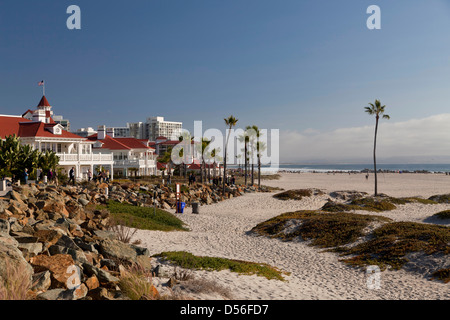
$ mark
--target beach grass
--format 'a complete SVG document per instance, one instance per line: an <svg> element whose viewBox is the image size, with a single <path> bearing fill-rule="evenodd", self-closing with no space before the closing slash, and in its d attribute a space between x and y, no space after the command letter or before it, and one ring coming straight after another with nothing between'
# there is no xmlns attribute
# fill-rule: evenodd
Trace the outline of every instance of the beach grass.
<svg viewBox="0 0 450 320"><path fill-rule="evenodd" d="M182 268L188 269L214 271L229 270L238 274L251 275L256 274L254 275L262 276L268 279L275 279L284 281L283 274L287 274L281 271L276 268L264 263L257 263L239 260L229 259L217 257L200 256L196 256L188 252L182 251L174 251L170 252L163 252L156 255L166 261L173 263Z"/></svg>
<svg viewBox="0 0 450 320"><path fill-rule="evenodd" d="M134 205L112 201L108 201L106 207L110 212L113 218L118 221L123 221L127 227L145 230L176 231L188 231L188 230L182 221L172 214L159 208L134 206Z"/></svg>
<svg viewBox="0 0 450 320"><path fill-rule="evenodd" d="M353 255L353 257L341 260L353 266L378 265L383 271L388 265L394 269L399 269L409 260L405 257L410 253L417 252L423 252L429 255L439 253L446 255L450 253L450 229L444 226L429 224L410 222L393 222L381 226L373 231L371 239L355 246L341 251L342 255Z"/></svg>
<svg viewBox="0 0 450 320"><path fill-rule="evenodd" d="M365 197L354 199L347 203L339 203L331 201L327 202L321 209L322 210L330 212L338 212L347 211L362 210L374 212L379 212L395 210L397 207L397 205L402 205L410 203L433 204L439 203L430 199L425 199L417 197L396 198L394 197Z"/></svg>

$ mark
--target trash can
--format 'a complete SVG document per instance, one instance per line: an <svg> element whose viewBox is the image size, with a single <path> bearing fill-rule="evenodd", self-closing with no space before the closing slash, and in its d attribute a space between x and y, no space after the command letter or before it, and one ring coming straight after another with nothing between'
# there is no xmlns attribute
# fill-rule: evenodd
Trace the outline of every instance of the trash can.
<svg viewBox="0 0 450 320"><path fill-rule="evenodd" d="M192 205L192 213L195 214L199 214L199 203L197 202L193 202Z"/></svg>
<svg viewBox="0 0 450 320"><path fill-rule="evenodd" d="M177 205L177 211L178 213L182 213L184 212L185 204L186 206L185 202L178 202Z"/></svg>

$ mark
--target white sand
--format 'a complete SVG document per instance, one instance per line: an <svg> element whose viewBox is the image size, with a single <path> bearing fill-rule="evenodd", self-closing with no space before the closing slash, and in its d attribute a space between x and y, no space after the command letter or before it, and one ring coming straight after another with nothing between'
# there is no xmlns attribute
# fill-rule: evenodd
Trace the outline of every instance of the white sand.
<svg viewBox="0 0 450 320"><path fill-rule="evenodd" d="M381 273L381 289L368 289L365 270L352 268L340 262L337 254L323 252L319 249L300 242L285 242L260 236L249 235L248 231L259 223L282 213L305 209L319 209L326 201L329 195L305 198L300 201L284 201L273 198L273 193L256 193L246 195L212 205L200 207L200 215L192 214L190 207L178 216L191 228L191 232L178 232L138 231L135 237L154 254L164 251L187 251L196 255L220 257L266 263L290 273L285 282L267 279L256 275L248 276L240 275L227 271L215 272L197 271L196 275L213 280L230 289L235 300L269 300L332 299L336 300L355 299L450 299L450 285L428 280L421 275L404 270L394 271L388 270ZM367 182L363 174L350 174L301 173L303 174L283 174L280 180L264 181L264 184L288 189L309 188L317 188L328 192L346 190L355 190L373 193L373 174ZM380 174L379 179L379 192L398 197L403 196L422 196L426 198L435 194L450 193L450 176L435 174ZM394 220L436 223L428 218L438 211L450 209L450 205L436 205L408 204L384 214Z"/></svg>

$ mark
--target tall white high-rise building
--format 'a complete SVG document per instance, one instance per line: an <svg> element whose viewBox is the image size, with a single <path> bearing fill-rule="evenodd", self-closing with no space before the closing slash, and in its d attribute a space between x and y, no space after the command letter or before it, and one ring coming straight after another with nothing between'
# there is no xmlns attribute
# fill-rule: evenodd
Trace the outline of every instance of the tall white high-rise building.
<svg viewBox="0 0 450 320"><path fill-rule="evenodd" d="M178 140L182 132L182 122L164 121L164 117L159 116L153 117L148 118L146 123L147 127L146 130L148 133L148 137L150 141L156 141L157 138L163 136L170 140Z"/></svg>
<svg viewBox="0 0 450 320"><path fill-rule="evenodd" d="M162 136L170 140L177 140L181 134L182 130L182 122L165 121L164 117L159 116L155 117L151 117L147 118L146 122L127 123L127 127L129 128L129 136L139 139L147 139L151 141L156 141L157 138Z"/></svg>

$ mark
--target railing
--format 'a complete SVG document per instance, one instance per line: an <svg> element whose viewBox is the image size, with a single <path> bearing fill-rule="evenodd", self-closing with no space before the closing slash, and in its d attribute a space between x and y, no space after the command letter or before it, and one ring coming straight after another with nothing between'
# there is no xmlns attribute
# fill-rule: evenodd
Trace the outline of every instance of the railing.
<svg viewBox="0 0 450 320"><path fill-rule="evenodd" d="M114 166L125 167L149 167L153 167L156 165L155 160L115 160L114 162Z"/></svg>
<svg viewBox="0 0 450 320"><path fill-rule="evenodd" d="M75 161L85 162L104 161L112 161L113 159L113 155L111 154L93 154L95 153L88 154L75 154L57 153L57 155L60 159L60 162Z"/></svg>

